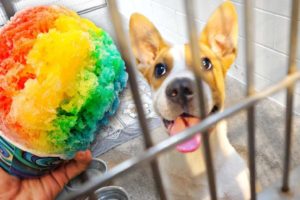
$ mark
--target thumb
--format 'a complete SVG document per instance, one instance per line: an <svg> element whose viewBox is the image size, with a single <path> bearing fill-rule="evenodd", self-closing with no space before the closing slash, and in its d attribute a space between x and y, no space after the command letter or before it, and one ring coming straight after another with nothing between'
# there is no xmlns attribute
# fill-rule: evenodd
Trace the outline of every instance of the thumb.
<svg viewBox="0 0 300 200"><path fill-rule="evenodd" d="M68 179L62 182L65 184L73 178L78 175L86 169L91 161L92 157L92 155L90 151L88 150L86 151L77 153L74 159L65 164L62 168L58 170L53 172L53 175L56 175L56 172L61 178L60 173L65 173Z"/></svg>
<svg viewBox="0 0 300 200"><path fill-rule="evenodd" d="M71 179L78 175L85 170L88 166L92 158L92 153L88 150L86 151L78 152L73 160L70 161L66 163L50 174L45 176L45 177L41 180L47 184L50 194L55 197L64 187Z"/></svg>

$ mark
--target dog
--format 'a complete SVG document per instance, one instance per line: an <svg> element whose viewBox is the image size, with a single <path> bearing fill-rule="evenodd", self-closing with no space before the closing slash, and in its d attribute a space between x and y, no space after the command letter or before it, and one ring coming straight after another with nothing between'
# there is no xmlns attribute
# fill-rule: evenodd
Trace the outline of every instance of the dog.
<svg viewBox="0 0 300 200"><path fill-rule="evenodd" d="M135 13L131 15L129 24L131 45L138 69L152 88L153 103L154 109L161 118L166 128L166 135L174 135L200 122L198 100L196 88L196 82L193 73L190 44L174 45L166 42L153 24L143 15ZM205 110L208 116L224 109L225 89L225 75L237 56L238 23L236 10L230 1L224 1L210 17L198 40L200 49L201 69L195 69L203 84L203 90L206 105ZM159 158L159 166L168 199L183 200L210 199L203 150L201 143L201 133L197 133L194 137L180 144L175 149ZM226 199L235 200L250 199L249 173L245 163L230 143L227 137L226 122L222 121L209 130L209 137L215 170L218 199ZM162 135L154 137L156 141L161 139Z"/></svg>

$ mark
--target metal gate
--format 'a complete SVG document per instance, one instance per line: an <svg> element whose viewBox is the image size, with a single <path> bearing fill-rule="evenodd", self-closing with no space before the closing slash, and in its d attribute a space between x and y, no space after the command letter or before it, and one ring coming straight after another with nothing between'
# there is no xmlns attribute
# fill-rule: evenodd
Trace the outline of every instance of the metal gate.
<svg viewBox="0 0 300 200"><path fill-rule="evenodd" d="M199 124L183 131L179 134L172 136L158 144L154 146L150 137L150 131L147 124L137 84L135 68L135 62L130 51L127 50L130 48L126 34L122 25L121 17L118 11L117 5L115 0L108 0L108 5L111 16L111 20L114 26L120 51L126 64L129 75L129 83L134 99L139 118L139 122L142 129L146 149L143 154L127 160L112 169L99 178L91 180L77 191L65 196L60 196L60 199L73 199L76 197L92 193L104 184L108 182L133 168L145 163L150 163L157 189L159 191L161 199L166 199L166 197L156 159L160 154L169 150L194 135L198 132L202 132L202 136L204 145L204 153L211 199L217 199L217 188L215 182L215 177L213 161L210 150L209 136L207 130L221 120L228 118L243 110L247 110L248 130L248 160L250 172L250 179L251 199L292 199L299 198L300 192L299 188L293 188L294 184L289 184L290 170L291 146L293 118L294 90L296 82L300 80L300 72L297 71L296 60L298 22L299 10L299 0L293 0L292 6L289 55L288 68L288 75L278 83L269 87L263 91L256 93L254 89L254 29L253 11L254 9L254 1L250 0L245 1L246 54L247 76L247 96L240 102L220 112L206 118ZM284 167L282 175L281 191L275 187L268 189L257 196L255 191L256 185L255 141L255 105L260 101L281 90L287 90L286 103L285 139L284 156L283 161ZM194 67L200 67L200 59L198 55L199 49L197 39L197 34L194 22L193 0L185 0L185 6L187 18L188 29ZM8 16L12 16L14 13L12 5L9 0L1 0ZM201 94L202 86L198 76L195 74L198 81L199 104L200 108L204 108L203 94ZM204 118L204 112L200 112L200 116ZM292 174L300 173L300 168Z"/></svg>

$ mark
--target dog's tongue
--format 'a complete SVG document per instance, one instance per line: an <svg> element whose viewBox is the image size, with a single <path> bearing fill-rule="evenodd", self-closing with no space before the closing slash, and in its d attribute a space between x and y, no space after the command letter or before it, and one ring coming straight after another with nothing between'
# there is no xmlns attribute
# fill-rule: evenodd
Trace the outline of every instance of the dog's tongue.
<svg viewBox="0 0 300 200"><path fill-rule="evenodd" d="M199 118L191 117L184 117L181 116L177 117L172 125L170 125L169 130L169 134L172 135L179 133L187 128L188 128L195 125L200 122L200 119ZM199 133L195 135L190 139L176 146L176 149L181 152L183 153L192 152L196 150L197 150L201 143L201 137L200 133Z"/></svg>

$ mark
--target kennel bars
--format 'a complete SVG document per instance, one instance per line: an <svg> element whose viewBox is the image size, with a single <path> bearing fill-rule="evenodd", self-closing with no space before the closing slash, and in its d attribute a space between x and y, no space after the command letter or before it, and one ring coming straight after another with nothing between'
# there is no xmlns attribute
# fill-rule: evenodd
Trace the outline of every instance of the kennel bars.
<svg viewBox="0 0 300 200"><path fill-rule="evenodd" d="M286 110L286 121L285 126L286 124L285 130L286 128L285 149L284 165L283 178L282 192L287 192L289 189L289 183L290 161L291 144L292 130L292 126L293 114L292 116L294 101L294 96L295 84L293 83L287 87ZM297 20L299 15L299 0L293 0L292 7L292 16L290 32L290 42L288 70L288 75L292 74L297 73L296 59L297 47L297 41L298 39L297 34L298 28L298 24Z"/></svg>
<svg viewBox="0 0 300 200"><path fill-rule="evenodd" d="M282 193L274 188L258 196L258 199L270 199L270 197L280 199L292 199L289 185L292 129L293 121L293 104L295 83L300 80L300 73L297 69L296 64L297 36L298 25L297 21L299 13L299 0L293 0L292 9L292 15L290 37L290 47L289 51L288 74L282 81L260 92L254 93L254 25L253 16L254 2L250 0L245 0L245 17L246 39L247 88L247 97L243 100L219 113L214 114L204 119L201 123L167 139L154 146L151 139L137 85L135 73L135 62L131 54L126 34L123 28L120 15L115 0L108 0L109 9L114 27L117 35L117 41L126 64L129 75L129 82L136 106L140 125L143 131L143 135L146 149L144 153L127 160L112 169L99 178L90 180L79 191L68 194L64 194L58 197L58 199L73 199L87 194L91 194L101 186L106 183L137 166L150 162L151 167L156 185L160 193L161 199L166 199L156 159L158 155L169 150L198 132L203 132L203 138L205 153L205 161L208 172L208 177L211 199L217 199L217 190L213 167L213 159L210 153L210 148L208 134L206 134L207 129L219 122L221 120L229 117L243 110L247 109L248 126L248 141L251 196L252 200L256 200L255 183L255 116L255 104L272 94L287 89L286 126L286 135L285 139L283 180L281 187ZM196 28L193 20L194 13L192 0L184 1L187 13L187 21L189 32L194 67L199 66L200 62L198 47ZM11 1L7 0L0 0L9 17L13 15L14 11ZM203 94L201 94L201 81L197 78L199 85L198 84L199 102L200 108L204 108ZM294 197L300 194L294 189ZM295 173L300 173L298 169ZM200 116L204 116L202 112Z"/></svg>
<svg viewBox="0 0 300 200"><path fill-rule="evenodd" d="M246 78L247 88L247 96L249 97L255 93L254 82L254 65L255 61L254 42L254 32L255 34L254 18L253 20L254 14L253 12L254 8L254 1L250 0L246 0L245 3L245 22L244 20L245 25L246 49L245 48L246 56L246 69L247 74ZM247 109L247 113L248 143L248 163L250 175L250 191L252 200L256 200L256 172L255 165L256 167L255 160L255 109L254 104Z"/></svg>

